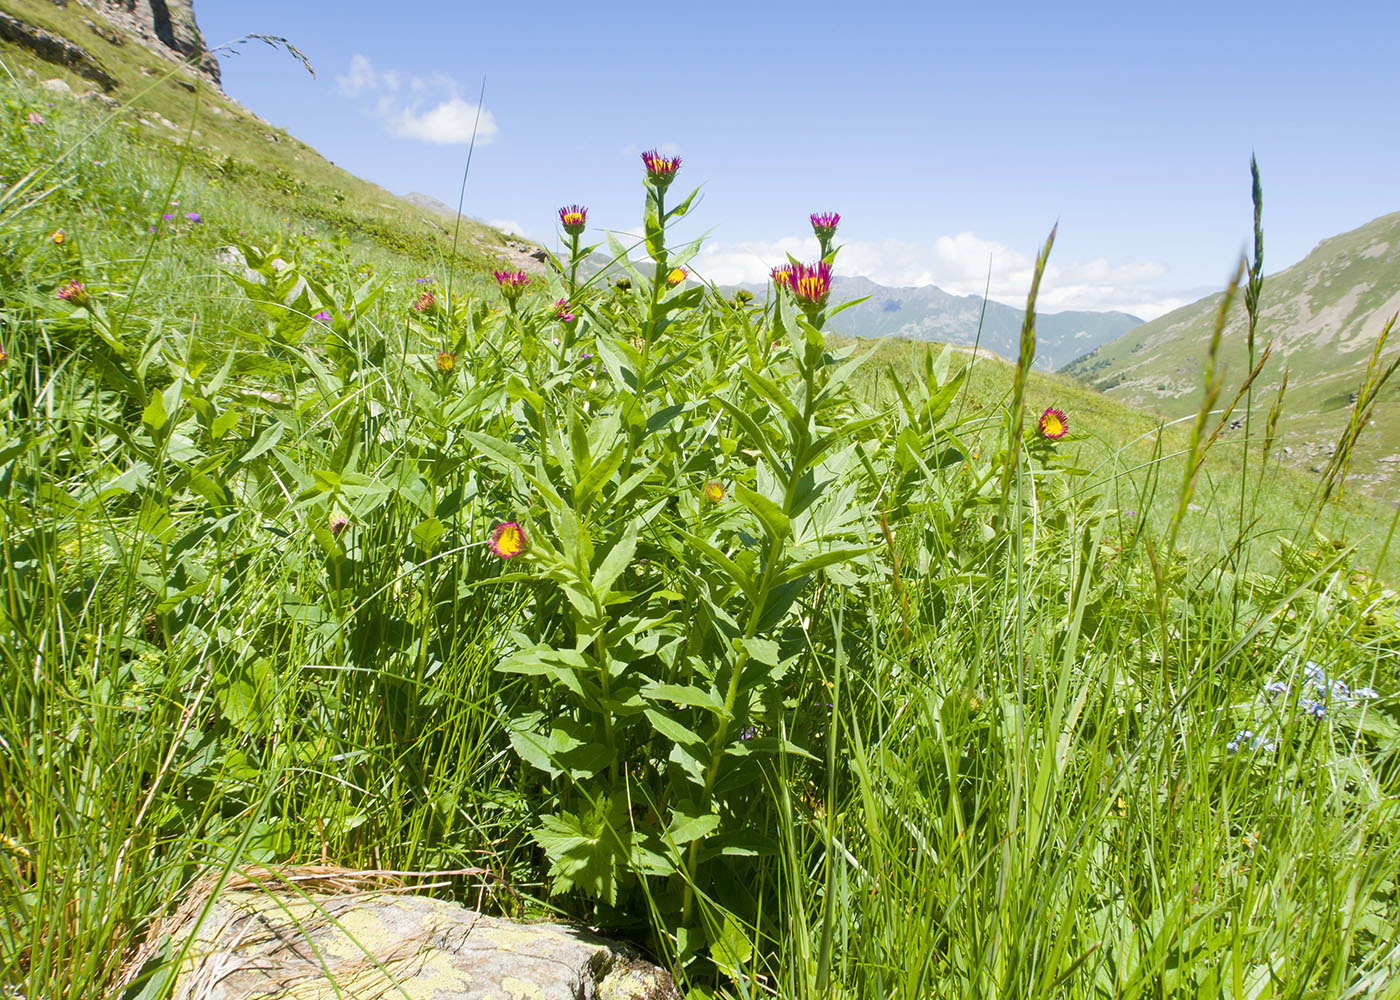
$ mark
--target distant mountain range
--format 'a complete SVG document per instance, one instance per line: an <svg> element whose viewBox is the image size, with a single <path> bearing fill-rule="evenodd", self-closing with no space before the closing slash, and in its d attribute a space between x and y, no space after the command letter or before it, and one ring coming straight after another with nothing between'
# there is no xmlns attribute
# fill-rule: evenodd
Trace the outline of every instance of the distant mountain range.
<svg viewBox="0 0 1400 1000"><path fill-rule="evenodd" d="M1400 215L1398 211L1320 243L1304 260L1264 279L1257 347L1274 340L1274 354L1255 386L1256 418L1267 412L1284 366L1290 370L1283 441L1294 461L1319 471L1350 414L1350 393L1357 388L1384 322L1400 310ZM1162 316L1070 362L1063 371L1110 395L1173 419L1198 410L1207 348L1221 297L1218 293ZM1400 499L1394 476L1400 469L1400 386L1392 382L1384 390L1372 424L1361 442L1354 470L1376 496ZM1247 374L1246 317L1241 294L1229 316L1222 338L1221 360L1228 366L1226 393ZM1400 331L1396 329L1385 353L1388 359L1400 348Z"/></svg>
<svg viewBox="0 0 1400 1000"><path fill-rule="evenodd" d="M838 303L868 296L868 300L836 315L827 328L847 335L866 338L887 337L970 345L979 340L978 325L981 317L980 346L1013 360L1017 357L1024 309L988 300L982 317L983 300L979 295L956 296L934 286L910 287L887 287L861 277L839 278L834 282L832 300ZM1144 321L1124 312L1067 311L1036 314L1036 369L1054 370L1085 352L1115 339Z"/></svg>
<svg viewBox="0 0 1400 1000"><path fill-rule="evenodd" d="M978 329L981 318L980 346L1014 361L1018 353L1024 310L988 300L983 318L981 296L955 296L934 286L910 287L886 287L863 277L838 278L833 282L832 303L837 304L868 296L868 300L837 315L828 326L829 331L858 338L895 338L969 345L979 342ZM1052 371L1074 358L1117 337L1143 322L1140 318L1121 312L1070 311L1037 314L1035 368ZM450 218L457 213L449 205L431 196L415 192L399 196L406 202ZM770 287L765 283L721 287L728 294L741 286L761 297ZM601 255L582 271L590 276L608 263Z"/></svg>

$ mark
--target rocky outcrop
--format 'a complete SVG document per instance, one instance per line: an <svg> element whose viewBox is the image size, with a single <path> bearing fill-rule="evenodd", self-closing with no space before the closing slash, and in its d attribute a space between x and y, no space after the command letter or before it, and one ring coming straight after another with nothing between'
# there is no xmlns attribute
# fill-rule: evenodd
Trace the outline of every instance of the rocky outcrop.
<svg viewBox="0 0 1400 1000"><path fill-rule="evenodd" d="M670 974L640 958L633 949L576 927L550 922L529 923L489 916L446 901L408 893L408 888L376 874L324 868L259 873L260 888L236 875L214 896L212 883L197 885L175 915L157 923L120 986L133 987L158 971L150 961L160 953L182 956L170 995L177 1000L243 1000L255 997L409 997L429 1000L681 1000Z"/></svg>
<svg viewBox="0 0 1400 1000"><path fill-rule="evenodd" d="M84 5L100 14L106 20L157 53L194 66L216 87L220 82L220 70L218 62L207 50L195 19L192 0L80 0Z"/></svg>
<svg viewBox="0 0 1400 1000"><path fill-rule="evenodd" d="M86 50L61 36L27 23L4 12L0 12L0 38L28 49L46 61L63 66L109 91L116 88L117 83Z"/></svg>

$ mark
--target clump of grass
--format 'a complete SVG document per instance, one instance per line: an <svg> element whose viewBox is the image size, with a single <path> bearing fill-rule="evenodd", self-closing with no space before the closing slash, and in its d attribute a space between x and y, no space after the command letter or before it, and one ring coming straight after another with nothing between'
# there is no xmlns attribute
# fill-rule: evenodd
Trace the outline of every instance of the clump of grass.
<svg viewBox="0 0 1400 1000"><path fill-rule="evenodd" d="M680 161L643 158L644 264L608 233L612 271L580 282L587 209L569 205L559 271L454 289L370 266L346 242L286 230L224 188L194 196L172 159L115 130L87 140L111 166L42 171L65 140L64 112L32 132L22 91L6 95L0 171L23 184L0 207L0 311L4 588L3 669L12 695L0 712L0 985L30 997L104 996L152 923L205 880L275 864L454 873L450 896L511 913L555 909L643 941L701 996L1064 996L1365 994L1395 976L1397 598L1345 542L1304 531L1257 499L1283 482L1275 465L1234 463L1206 434L1111 427L1104 403L1032 376L1033 307L1018 370L999 379L947 351L874 375L869 355L825 339L837 217L821 214L822 259L785 266L765 301L722 299L690 273L699 245L671 246L667 228L695 203L670 196ZM157 990L158 951L135 984Z"/></svg>

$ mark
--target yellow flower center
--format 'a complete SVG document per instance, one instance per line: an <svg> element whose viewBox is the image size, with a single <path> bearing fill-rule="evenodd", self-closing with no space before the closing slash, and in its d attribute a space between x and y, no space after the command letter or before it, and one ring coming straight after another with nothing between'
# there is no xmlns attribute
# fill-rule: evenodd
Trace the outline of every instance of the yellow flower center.
<svg viewBox="0 0 1400 1000"><path fill-rule="evenodd" d="M705 499L710 502L716 503L724 499L724 490L721 484L712 480L706 484L703 491Z"/></svg>
<svg viewBox="0 0 1400 1000"><path fill-rule="evenodd" d="M686 272L680 268L674 268L669 273L667 277L667 284L673 287L685 280Z"/></svg>
<svg viewBox="0 0 1400 1000"><path fill-rule="evenodd" d="M523 537L521 531L515 527L507 527L500 535L497 541L497 549L502 556L508 557L518 554L523 548Z"/></svg>
<svg viewBox="0 0 1400 1000"><path fill-rule="evenodd" d="M1047 436L1056 437L1063 433L1064 426L1060 419L1054 414L1048 414L1044 420L1044 431Z"/></svg>

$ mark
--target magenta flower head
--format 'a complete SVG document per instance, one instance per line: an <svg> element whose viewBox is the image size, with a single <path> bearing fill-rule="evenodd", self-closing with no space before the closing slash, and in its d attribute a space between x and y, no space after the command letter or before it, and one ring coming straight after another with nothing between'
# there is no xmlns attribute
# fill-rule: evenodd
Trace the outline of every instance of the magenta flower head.
<svg viewBox="0 0 1400 1000"><path fill-rule="evenodd" d="M84 307L89 303L90 299L83 285L75 280L70 280L67 284L56 291L56 296L78 307Z"/></svg>
<svg viewBox="0 0 1400 1000"><path fill-rule="evenodd" d="M29 124L44 124L45 120L42 114L35 112L29 112L26 117L26 122Z"/></svg>
<svg viewBox="0 0 1400 1000"><path fill-rule="evenodd" d="M670 157L663 156L657 150L653 149L640 154L646 170L648 182L653 184L659 189L664 190L671 182L678 171L681 161L680 156Z"/></svg>
<svg viewBox="0 0 1400 1000"><path fill-rule="evenodd" d="M559 298L555 304L556 316L561 322L568 323L575 321L575 315L571 310L569 304L565 298Z"/></svg>
<svg viewBox="0 0 1400 1000"><path fill-rule="evenodd" d="M566 233L571 236L579 236L584 230L587 219L588 208L577 205L571 205L559 208L559 216L561 224Z"/></svg>
<svg viewBox="0 0 1400 1000"><path fill-rule="evenodd" d="M432 311L436 304L435 295L431 292L423 292L411 307L415 312L422 313L427 313Z"/></svg>
<svg viewBox="0 0 1400 1000"><path fill-rule="evenodd" d="M783 265L772 268L770 275L771 279L776 287L780 289L790 288L790 283L792 275L793 265Z"/></svg>
<svg viewBox="0 0 1400 1000"><path fill-rule="evenodd" d="M517 301L529 283L529 279L523 271L493 271L493 275L506 299L513 304Z"/></svg>
<svg viewBox="0 0 1400 1000"><path fill-rule="evenodd" d="M522 554L528 547L528 540L522 527L515 522L504 522L499 524L494 528L489 543L489 547L492 553L503 560L508 560Z"/></svg>
<svg viewBox="0 0 1400 1000"><path fill-rule="evenodd" d="M1041 437L1048 440L1058 440L1066 435L1068 429L1067 416L1060 410L1052 407L1045 410L1039 419L1038 428Z"/></svg>
<svg viewBox="0 0 1400 1000"><path fill-rule="evenodd" d="M203 221L199 212L186 212L185 217L191 224L199 224Z"/></svg>
<svg viewBox="0 0 1400 1000"><path fill-rule="evenodd" d="M313 320L314 319L323 323L329 323L333 320L331 315L327 310L322 310L313 315Z"/></svg>
<svg viewBox="0 0 1400 1000"><path fill-rule="evenodd" d="M330 516L328 524L329 530L333 537L338 538L345 530L349 524L348 518L339 514Z"/></svg>
<svg viewBox="0 0 1400 1000"><path fill-rule="evenodd" d="M834 236L841 217L838 213L815 213L809 216L814 233L820 241L824 243L829 242Z"/></svg>
<svg viewBox="0 0 1400 1000"><path fill-rule="evenodd" d="M822 260L813 265L789 265L787 284L800 305L809 309L818 309L825 306L830 293L832 275L830 265Z"/></svg>

